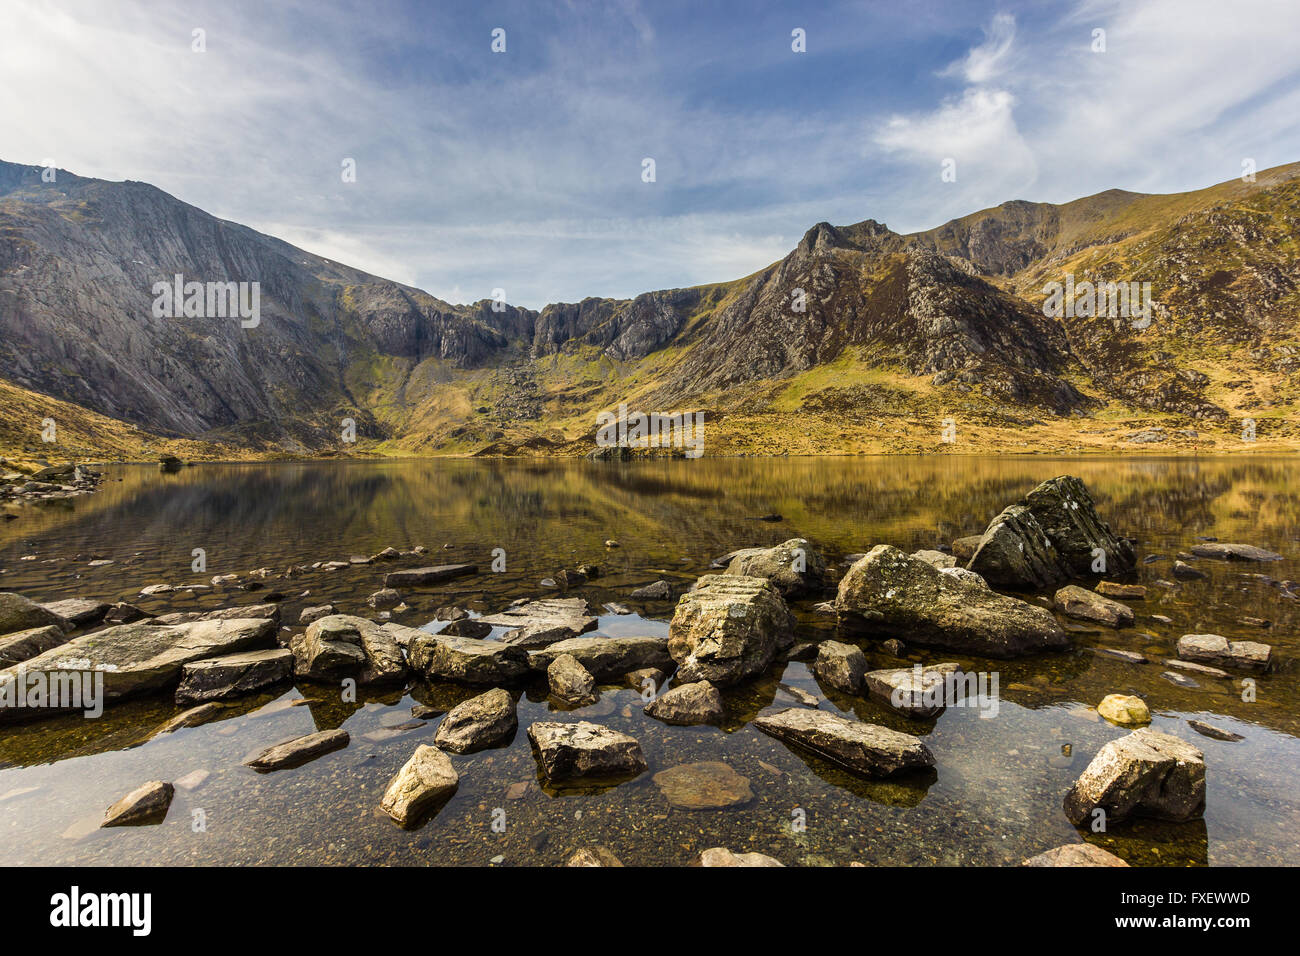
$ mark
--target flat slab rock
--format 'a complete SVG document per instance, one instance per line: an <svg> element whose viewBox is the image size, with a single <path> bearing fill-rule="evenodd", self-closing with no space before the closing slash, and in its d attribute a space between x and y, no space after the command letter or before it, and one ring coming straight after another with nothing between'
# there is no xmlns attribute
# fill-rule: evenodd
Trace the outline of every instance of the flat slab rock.
<svg viewBox="0 0 1300 956"><path fill-rule="evenodd" d="M286 648L244 651L184 664L181 682L174 697L178 705L184 705L215 701L250 693L292 679L294 668L293 654Z"/></svg>
<svg viewBox="0 0 1300 956"><path fill-rule="evenodd" d="M1177 654L1180 659L1224 667L1230 667L1259 672L1267 671L1271 663L1272 649L1270 645L1251 641L1230 641L1221 635L1209 634L1187 634L1180 638L1177 645Z"/></svg>
<svg viewBox="0 0 1300 956"><path fill-rule="evenodd" d="M0 636L0 667L6 667L23 662L47 651L67 643L70 638L61 626L55 625L49 625Z"/></svg>
<svg viewBox="0 0 1300 956"><path fill-rule="evenodd" d="M399 589L406 587L428 586L461 577L477 574L477 567L469 564L435 566L394 571L387 574L384 579L385 588Z"/></svg>
<svg viewBox="0 0 1300 956"><path fill-rule="evenodd" d="M447 755L436 747L420 744L413 755L391 780L381 800L380 808L405 829L416 826L432 812L446 803L458 788L459 776Z"/></svg>
<svg viewBox="0 0 1300 956"><path fill-rule="evenodd" d="M1091 821L1094 811L1099 808L1105 811L1108 823L1119 822L1134 816L1146 816L1181 822L1201 816L1204 812L1206 792L1204 754L1191 744L1169 734L1144 728L1103 746L1067 794L1063 803L1067 818L1077 826Z"/></svg>
<svg viewBox="0 0 1300 956"><path fill-rule="evenodd" d="M0 592L0 636L51 625L69 628L69 621L43 606L35 603L23 596L12 592Z"/></svg>
<svg viewBox="0 0 1300 956"><path fill-rule="evenodd" d="M168 688L179 681L185 664L201 659L272 644L277 626L269 619L198 621L174 626L161 626L145 623L121 625L76 638L25 662L26 671L95 670L104 673L103 694L106 703ZM0 722L13 719L30 709L0 709ZM15 668L0 670L0 681L13 678ZM51 715L58 712L53 708L40 708L40 715Z"/></svg>
<svg viewBox="0 0 1300 956"><path fill-rule="evenodd" d="M547 670L554 659L563 654L571 655L598 680L605 681L617 679L632 671L654 668L662 670L671 669L672 663L666 638L635 636L627 637L583 636L557 642L545 648L528 653L529 665L534 670Z"/></svg>
<svg viewBox="0 0 1300 956"><path fill-rule="evenodd" d="M536 722L529 727L528 735L537 755L539 764L546 778L553 782L635 776L646 771L648 767L637 739L598 724L582 721L576 723Z"/></svg>
<svg viewBox="0 0 1300 956"><path fill-rule="evenodd" d="M719 809L747 804L755 798L749 780L736 772L727 764L718 760L680 765L655 773L652 779L671 806L678 809L693 810Z"/></svg>
<svg viewBox="0 0 1300 956"><path fill-rule="evenodd" d="M730 575L759 577L770 581L785 598L793 598L820 592L824 584L826 567L823 557L807 539L795 538L769 548L749 548L733 552L724 572Z"/></svg>
<svg viewBox="0 0 1300 956"><path fill-rule="evenodd" d="M873 778L882 778L909 771L932 767L935 761L931 752L918 738L876 725L847 719L824 711L799 708L792 708L773 714L760 716L752 723L760 730L784 742L808 750L861 776Z"/></svg>
<svg viewBox="0 0 1300 956"><path fill-rule="evenodd" d="M348 732L341 729L333 729L310 734L273 746L244 761L244 765L265 772L296 767L329 753L346 747L351 739Z"/></svg>
<svg viewBox="0 0 1300 956"><path fill-rule="evenodd" d="M958 663L946 662L932 665L886 669L867 672L864 676L864 686L870 696L908 716L925 719L941 713L946 707L946 690L949 676L962 673Z"/></svg>
<svg viewBox="0 0 1300 956"><path fill-rule="evenodd" d="M529 672L529 656L527 651L517 646L500 642L454 636L433 635L420 631L418 636L411 637L408 647L409 662L412 668L427 678L448 680L473 685L498 685L517 681Z"/></svg>
<svg viewBox="0 0 1300 956"><path fill-rule="evenodd" d="M500 639L504 642L529 648L546 646L596 629L598 622L589 603L581 597L535 601L494 614L481 617L476 620L489 625L510 628Z"/></svg>
<svg viewBox="0 0 1300 956"><path fill-rule="evenodd" d="M1259 562L1283 560L1283 555L1268 550L1245 544L1213 542L1195 545L1191 550L1195 556L1223 560L1254 561Z"/></svg>
<svg viewBox="0 0 1300 956"><path fill-rule="evenodd" d="M1099 847L1089 844L1069 844L1041 853L1024 861L1019 865L1029 867L1127 867L1130 865L1119 857Z"/></svg>
<svg viewBox="0 0 1300 956"><path fill-rule="evenodd" d="M40 605L44 609L69 622L76 627L83 628L99 623L111 608L111 604L83 599L73 598L52 602L44 603Z"/></svg>
<svg viewBox="0 0 1300 956"><path fill-rule="evenodd" d="M1070 638L1048 610L992 591L978 575L950 573L961 569L940 570L889 545L878 545L847 571L840 584L836 602L840 625L851 631L906 635L908 644L936 646L996 658L1008 658L1041 651L1068 647Z"/></svg>

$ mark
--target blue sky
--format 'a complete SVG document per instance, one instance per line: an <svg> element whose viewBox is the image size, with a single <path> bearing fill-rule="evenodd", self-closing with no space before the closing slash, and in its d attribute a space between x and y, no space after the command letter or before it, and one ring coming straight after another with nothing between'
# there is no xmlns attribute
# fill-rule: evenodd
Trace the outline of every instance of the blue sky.
<svg viewBox="0 0 1300 956"><path fill-rule="evenodd" d="M783 256L814 222L850 223L872 217L906 233L1013 198L1060 202L1112 187L1159 192L1196 188L1236 177L1246 157L1262 168L1300 159L1300 2L1282 0L1107 0L824 3L592 2L137 2L133 0L6 0L0 58L0 157L103 178L145 180L217 215L250 225L323 255L464 303L503 288L509 301L534 308L591 295L618 296L744 276ZM506 30L506 53L491 52L492 29ZM356 159L356 183L341 181L343 159ZM795 28L805 30L807 53L790 49ZM645 157L655 159L656 182L641 182ZM206 53L192 51L193 30L205 30ZM941 180L942 162L956 161L956 182ZM1105 30L1105 52L1092 50L1096 29Z"/></svg>

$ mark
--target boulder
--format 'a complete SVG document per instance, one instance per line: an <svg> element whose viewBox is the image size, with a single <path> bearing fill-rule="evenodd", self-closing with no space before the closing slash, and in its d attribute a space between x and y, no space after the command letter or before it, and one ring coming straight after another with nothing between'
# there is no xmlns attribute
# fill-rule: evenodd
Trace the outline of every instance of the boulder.
<svg viewBox="0 0 1300 956"><path fill-rule="evenodd" d="M765 670L779 651L793 644L794 619L774 585L762 578L725 574L700 578L696 588L679 599L670 625L668 651L680 667L679 678L686 682L708 680L719 686L730 684L755 676Z"/></svg>
<svg viewBox="0 0 1300 956"><path fill-rule="evenodd" d="M1136 566L1136 554L1132 541L1116 536L1097 514L1091 496L1080 478L1066 475L1043 482L1018 503L1010 506L993 519L966 567L980 574L992 586L1034 590L1054 587L1070 579L1092 575L1098 554L1104 556L1106 573L1121 573Z"/></svg>
<svg viewBox="0 0 1300 956"><path fill-rule="evenodd" d="M304 608L301 612L299 618L299 624L304 625L310 624L325 617L334 615L336 611L335 607L329 603L324 605L316 606Z"/></svg>
<svg viewBox="0 0 1300 956"><path fill-rule="evenodd" d="M41 607L68 622L77 628L83 628L99 624L112 606L107 603L74 598L40 604ZM0 626L0 633L3 633L3 626Z"/></svg>
<svg viewBox="0 0 1300 956"><path fill-rule="evenodd" d="M648 585L633 590L630 594L630 598L642 600L668 600L671 595L671 588L669 582L661 579Z"/></svg>
<svg viewBox="0 0 1300 956"><path fill-rule="evenodd" d="M721 694L715 686L706 680L679 685L659 695L644 707L644 713L667 724L683 726L721 723L724 716L724 704Z"/></svg>
<svg viewBox="0 0 1300 956"><path fill-rule="evenodd" d="M1176 560L1173 567L1172 572L1175 577L1182 580L1189 580L1204 579L1208 577L1206 573L1181 560Z"/></svg>
<svg viewBox="0 0 1300 956"><path fill-rule="evenodd" d="M752 723L760 730L790 745L805 749L858 775L870 778L883 778L908 771L928 768L934 766L934 756L918 738L876 725L848 719L820 710L790 708L777 713L760 716Z"/></svg>
<svg viewBox="0 0 1300 956"><path fill-rule="evenodd" d="M570 654L599 681L615 680L631 671L653 668L663 671L672 667L667 639L647 636L619 637L590 636L573 638L555 643L546 648L530 652L528 658L533 669L545 671L556 657L562 654Z"/></svg>
<svg viewBox="0 0 1300 956"><path fill-rule="evenodd" d="M10 592L0 592L0 636L50 626L57 626L66 630L71 629L69 623L64 618L42 606L31 601L19 594Z"/></svg>
<svg viewBox="0 0 1300 956"><path fill-rule="evenodd" d="M1008 658L1039 651L1067 648L1070 639L1049 611L994 592L979 577L950 574L887 545L879 545L849 569L841 581L836 602L840 623L846 630L908 635L908 643L941 647L996 658Z"/></svg>
<svg viewBox="0 0 1300 956"><path fill-rule="evenodd" d="M727 764L718 760L679 765L654 774L652 780L673 808L687 810L702 810L719 809L747 804L755 798L749 780L735 771Z"/></svg>
<svg viewBox="0 0 1300 956"><path fill-rule="evenodd" d="M1091 844L1068 844L1045 852L1025 860L1019 865L1029 867L1127 867L1130 865L1119 857L1101 848Z"/></svg>
<svg viewBox="0 0 1300 956"><path fill-rule="evenodd" d="M1126 584L1109 581L1099 581L1095 586L1095 591L1100 594L1109 598L1128 600L1145 600L1147 593L1147 588L1141 585L1133 584Z"/></svg>
<svg viewBox="0 0 1300 956"><path fill-rule="evenodd" d="M634 738L597 724L582 721L575 723L535 722L528 728L528 736L535 750L541 770L550 782L561 782L584 779L608 779L638 775L649 769L639 744Z"/></svg>
<svg viewBox="0 0 1300 956"><path fill-rule="evenodd" d="M762 578L772 583L783 597L792 598L819 593L825 585L826 564L822 556L806 539L794 538L770 548L750 548L734 552L724 574Z"/></svg>
<svg viewBox="0 0 1300 956"><path fill-rule="evenodd" d="M535 601L476 619L489 625L510 628L501 638L503 642L529 648L546 646L596 629L598 622L586 600L579 598L568 598Z"/></svg>
<svg viewBox="0 0 1300 956"><path fill-rule="evenodd" d="M181 681L175 695L176 703L181 706L225 699L249 693L292 679L294 671L294 656L287 648L246 651L187 663L183 667Z"/></svg>
<svg viewBox="0 0 1300 956"><path fill-rule="evenodd" d="M555 657L548 666L547 674L550 693L561 700L570 704L592 704L597 698L595 679L573 655L565 653Z"/></svg>
<svg viewBox="0 0 1300 956"><path fill-rule="evenodd" d="M912 557L925 561L937 569L952 568L957 565L957 559L954 555L931 549L922 549L912 553Z"/></svg>
<svg viewBox="0 0 1300 956"><path fill-rule="evenodd" d="M355 677L359 683L380 683L404 679L407 672L405 660L395 636L380 625L363 618L344 615L331 615L312 622L304 633L293 637L289 645L295 659L295 673L300 677L311 680L334 680L349 676Z"/></svg>
<svg viewBox="0 0 1300 956"><path fill-rule="evenodd" d="M0 636L0 667L6 667L23 662L53 648L63 645L69 640L67 632L59 625L49 625Z"/></svg>
<svg viewBox="0 0 1300 956"><path fill-rule="evenodd" d="M278 624L282 613L278 604L268 603L227 608L210 611L192 612L174 612L155 617L152 622L159 624L177 624L208 620L225 620L266 618Z"/></svg>
<svg viewBox="0 0 1300 956"><path fill-rule="evenodd" d="M1232 543L1212 542L1195 545L1191 550L1194 556L1222 560L1229 560L1262 562L1283 560L1283 555L1250 545Z"/></svg>
<svg viewBox="0 0 1300 956"><path fill-rule="evenodd" d="M1187 634L1180 638L1176 646L1179 659L1208 664L1260 672L1268 671L1271 663L1271 645L1250 641L1231 642L1223 636L1212 634Z"/></svg>
<svg viewBox="0 0 1300 956"><path fill-rule="evenodd" d="M452 636L432 635L421 631L409 641L408 649L410 666L426 678L448 680L471 685L498 685L510 683L524 676L529 671L529 654L523 648L497 641L489 641Z"/></svg>
<svg viewBox="0 0 1300 956"><path fill-rule="evenodd" d="M1099 703L1097 710L1100 716L1113 723L1125 726L1133 726L1149 724L1151 719L1150 711L1145 701L1138 697L1129 695L1109 694Z"/></svg>
<svg viewBox="0 0 1300 956"><path fill-rule="evenodd" d="M817 655L812 668L815 677L825 685L848 694L856 694L861 691L863 679L868 667L866 659L861 650L855 646L833 641L824 641L817 647Z"/></svg>
<svg viewBox="0 0 1300 956"><path fill-rule="evenodd" d="M326 754L346 747L351 739L348 732L341 729L332 729L305 735L265 749L256 755L245 760L244 765L263 772L267 772L299 766Z"/></svg>
<svg viewBox="0 0 1300 956"><path fill-rule="evenodd" d="M951 544L953 556L960 562L964 564L972 558L979 546L983 538L982 534L955 539Z"/></svg>
<svg viewBox="0 0 1300 956"><path fill-rule="evenodd" d="M403 827L414 827L449 800L458 788L459 777L449 757L436 747L421 745L391 780L381 800L380 808Z"/></svg>
<svg viewBox="0 0 1300 956"><path fill-rule="evenodd" d="M774 858L757 852L743 853L738 854L721 847L714 847L702 851L697 861L698 865L702 867L783 867L784 865Z"/></svg>
<svg viewBox="0 0 1300 956"><path fill-rule="evenodd" d="M275 637L276 624L266 619L197 622L170 626L142 623L122 625L78 637L20 664L0 671L0 682L14 680L16 667L24 667L27 672L98 671L104 673L103 696L105 703L113 703L123 699L169 688L179 682L185 664L202 659L271 644ZM43 716L57 714L56 708L0 708L0 722L22 719L20 715Z"/></svg>
<svg viewBox="0 0 1300 956"><path fill-rule="evenodd" d="M1108 823L1120 822L1134 816L1145 816L1174 821L1185 821L1202 815L1205 805L1205 769L1203 753L1190 744L1168 734L1144 728L1104 745L1067 794L1064 801L1065 816L1076 826L1089 822L1095 808L1105 810Z"/></svg>
<svg viewBox="0 0 1300 956"><path fill-rule="evenodd" d="M1132 624L1134 619L1134 612L1125 605L1099 594L1076 585L1068 585L1058 590L1055 595L1054 604L1056 610L1072 618L1091 621L1116 628Z"/></svg>
<svg viewBox="0 0 1300 956"><path fill-rule="evenodd" d="M404 587L415 587L428 586L464 576L477 574L477 567L473 565L459 564L402 570L390 572L384 578L384 588L400 589Z"/></svg>
<svg viewBox="0 0 1300 956"><path fill-rule="evenodd" d="M117 801L106 810L101 827L131 826L161 823L167 813L174 795L174 788L171 783L160 781L151 781L140 786Z"/></svg>
<svg viewBox="0 0 1300 956"><path fill-rule="evenodd" d="M870 696L910 717L923 719L935 716L944 710L948 702L946 691L949 675L960 675L961 669L957 663L946 662L939 664L871 671L864 675L864 686Z"/></svg>
<svg viewBox="0 0 1300 956"><path fill-rule="evenodd" d="M461 754L472 753L508 742L517 729L516 703L511 694L502 688L496 688L455 706L441 721L434 739L435 745L443 750Z"/></svg>

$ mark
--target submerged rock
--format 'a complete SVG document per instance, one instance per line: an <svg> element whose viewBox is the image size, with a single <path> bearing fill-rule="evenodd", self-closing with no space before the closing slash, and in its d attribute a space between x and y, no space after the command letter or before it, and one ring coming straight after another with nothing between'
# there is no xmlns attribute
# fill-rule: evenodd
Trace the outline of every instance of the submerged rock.
<svg viewBox="0 0 1300 956"><path fill-rule="evenodd" d="M517 730L516 703L510 693L502 688L495 688L454 707L440 723L433 742L441 749L460 754L469 754L507 742Z"/></svg>
<svg viewBox="0 0 1300 956"><path fill-rule="evenodd" d="M447 755L435 747L420 744L412 756L391 780L381 800L381 809L403 827L415 827L434 810L446 803L458 788L459 776Z"/></svg>
<svg viewBox="0 0 1300 956"><path fill-rule="evenodd" d="M1058 590L1055 595L1054 606L1060 612L1072 618L1091 621L1116 628L1132 624L1134 619L1134 612L1125 605L1097 593L1075 585L1069 585Z"/></svg>
<svg viewBox="0 0 1300 956"><path fill-rule="evenodd" d="M1088 490L1079 478L1065 475L1041 483L1019 503L1011 505L991 521L967 567L995 586L1034 590L1052 588L1072 578L1083 578L1092 574L1100 556L1106 573L1120 573L1136 566L1136 553L1131 541L1114 535L1109 526L1099 518Z"/></svg>
<svg viewBox="0 0 1300 956"><path fill-rule="evenodd" d="M527 648L546 646L596 629L598 621L587 601L580 598L568 598L534 601L494 614L481 617L476 620L489 625L510 628L501 638L503 642Z"/></svg>
<svg viewBox="0 0 1300 956"><path fill-rule="evenodd" d="M174 788L171 783L160 781L151 781L140 786L117 801L106 810L101 827L131 826L161 823L167 813L174 795Z"/></svg>
<svg viewBox="0 0 1300 956"><path fill-rule="evenodd" d="M1145 600L1147 593L1147 588L1141 585L1129 584L1107 581L1100 581L1095 586L1095 592L1112 599L1136 600Z"/></svg>
<svg viewBox="0 0 1300 956"><path fill-rule="evenodd" d="M724 704L721 694L713 684L705 680L692 683L679 685L659 695L644 707L644 713L667 724L683 726L721 723L724 716Z"/></svg>
<svg viewBox="0 0 1300 956"><path fill-rule="evenodd" d="M1283 555L1250 545L1232 543L1208 542L1192 547L1192 554L1196 556L1221 560L1229 560L1262 562L1283 560Z"/></svg>
<svg viewBox="0 0 1300 956"><path fill-rule="evenodd" d="M1119 857L1101 848L1091 844L1069 844L1041 853L1024 861L1019 865L1029 867L1127 867L1130 865Z"/></svg>
<svg viewBox="0 0 1300 956"><path fill-rule="evenodd" d="M1270 645L1251 641L1241 641L1231 642L1223 636L1212 634L1187 634L1180 638L1177 645L1178 658L1184 660L1265 673L1270 667L1272 649Z"/></svg>
<svg viewBox="0 0 1300 956"><path fill-rule="evenodd" d="M1175 821L1185 821L1202 815L1205 805L1205 769L1203 753L1188 743L1168 734L1143 728L1103 746L1064 798L1065 815L1076 826L1089 822L1095 809L1104 809L1108 822L1120 822L1134 816L1146 816Z"/></svg>
<svg viewBox="0 0 1300 956"><path fill-rule="evenodd" d="M697 861L698 865L702 867L783 867L784 865L774 858L760 853L754 852L737 854L725 848L715 847L702 851Z"/></svg>
<svg viewBox="0 0 1300 956"><path fill-rule="evenodd" d="M623 867L624 865L608 848L601 846L587 848L583 848L574 853L566 863L566 867Z"/></svg>
<svg viewBox="0 0 1300 956"><path fill-rule="evenodd" d="M679 678L687 683L707 679L718 686L735 683L754 676L765 670L779 651L793 644L794 619L775 587L763 578L724 574L701 577L695 590L680 597L670 625L668 650L680 667Z"/></svg>
<svg viewBox="0 0 1300 956"><path fill-rule="evenodd" d="M724 574L762 578L771 582L783 597L792 598L820 592L825 584L826 565L823 557L805 538L793 538L771 548L749 548L734 552Z"/></svg>
<svg viewBox="0 0 1300 956"><path fill-rule="evenodd" d="M341 729L332 729L302 736L268 748L244 761L244 765L259 771L267 772L299 766L326 754L346 747L351 739L348 732Z"/></svg>
<svg viewBox="0 0 1300 956"><path fill-rule="evenodd" d="M849 569L841 581L836 602L840 624L849 630L907 634L909 643L942 647L991 657L1008 658L1038 651L1061 649L1069 645L1069 637L1049 612L1017 599L995 593L979 578L950 574L887 545L879 545Z"/></svg>
<svg viewBox="0 0 1300 956"><path fill-rule="evenodd" d="M582 721L575 723L537 722L528 727L528 735L537 755L542 772L552 783L592 778L614 778L638 775L648 769L638 741L634 738L598 724Z"/></svg>
<svg viewBox="0 0 1300 956"><path fill-rule="evenodd" d="M679 765L654 774L652 780L673 808L688 810L718 809L746 804L755 798L748 779L737 773L727 764L718 760Z"/></svg>
<svg viewBox="0 0 1300 956"><path fill-rule="evenodd" d="M176 703L181 706L224 699L250 693L293 678L294 656L288 649L278 648L243 652L191 662L184 665L180 684L175 695Z"/></svg>
<svg viewBox="0 0 1300 956"><path fill-rule="evenodd" d="M773 714L760 716L752 723L760 730L782 741L808 750L861 776L873 778L882 778L912 770L928 768L934 766L934 757L925 745L916 737L872 724L851 720L820 710L792 708Z"/></svg>

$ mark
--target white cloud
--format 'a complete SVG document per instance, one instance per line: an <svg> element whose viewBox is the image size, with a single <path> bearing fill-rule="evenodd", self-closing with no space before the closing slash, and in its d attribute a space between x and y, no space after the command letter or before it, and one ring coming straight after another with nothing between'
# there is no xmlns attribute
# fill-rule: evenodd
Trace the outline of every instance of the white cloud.
<svg viewBox="0 0 1300 956"><path fill-rule="evenodd" d="M1005 69L1016 35L1015 17L1007 13L996 14L985 32L985 42L971 49L964 58L951 64L941 75L960 75L969 83L978 84L986 83L1000 74Z"/></svg>

